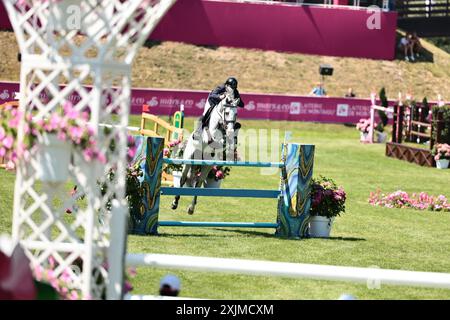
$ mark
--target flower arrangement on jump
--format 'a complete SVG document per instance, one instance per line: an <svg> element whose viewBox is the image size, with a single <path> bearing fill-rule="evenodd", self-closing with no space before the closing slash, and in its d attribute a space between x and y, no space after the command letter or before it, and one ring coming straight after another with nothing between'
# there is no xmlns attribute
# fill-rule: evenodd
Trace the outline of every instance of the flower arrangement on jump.
<svg viewBox="0 0 450 320"><path fill-rule="evenodd" d="M450 160L450 145L448 144L436 144L432 152L433 156L436 161L441 160Z"/></svg>
<svg viewBox="0 0 450 320"><path fill-rule="evenodd" d="M399 190L389 194L383 194L379 189L375 192L371 192L368 200L371 205L389 208L407 208L419 210L440 211L450 212L450 203L447 198L443 195L435 196L429 195L424 192L418 194L414 193L410 196L407 192Z"/></svg>
<svg viewBox="0 0 450 320"><path fill-rule="evenodd" d="M362 119L364 118L360 119L356 126L356 129L360 131L360 132L364 134L365 133L369 133L370 129L370 119ZM376 124L375 125L376 127Z"/></svg>
<svg viewBox="0 0 450 320"><path fill-rule="evenodd" d="M213 179L216 181L218 181L224 179L230 174L231 168L232 167L224 166L213 166L207 177L207 179Z"/></svg>
<svg viewBox="0 0 450 320"><path fill-rule="evenodd" d="M164 148L163 153L163 157L167 158L182 159L185 147L187 142L179 140L172 140L168 145L168 147ZM168 173L166 174L171 174L175 171L182 171L182 167L184 167L180 164L164 164L163 168L163 172Z"/></svg>
<svg viewBox="0 0 450 320"><path fill-rule="evenodd" d="M28 159L30 154L36 152L41 141L44 136L54 135L58 140L70 143L75 149L80 151L85 161L90 162L96 160L103 164L106 163L106 156L98 148L93 128L89 123L89 113L86 111L79 111L75 109L68 100L60 109L52 113L51 117L35 120L29 112L26 116L26 122L24 128L24 132L25 136L24 143L19 145L17 138L20 120L23 117L19 110L11 105L7 105L4 109L0 110L0 157L5 157L7 161L7 167L13 170L20 158Z"/></svg>
<svg viewBox="0 0 450 320"><path fill-rule="evenodd" d="M342 186L338 187L336 183L332 179L321 176L319 179L312 179L311 202L311 207L310 214L314 216L321 216L325 217L330 218L337 216L345 212L346 193Z"/></svg>

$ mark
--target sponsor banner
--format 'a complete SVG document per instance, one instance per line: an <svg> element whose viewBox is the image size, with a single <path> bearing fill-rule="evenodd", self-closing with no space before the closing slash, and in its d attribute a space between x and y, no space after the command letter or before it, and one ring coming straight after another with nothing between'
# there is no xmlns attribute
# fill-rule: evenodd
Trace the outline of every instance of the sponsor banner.
<svg viewBox="0 0 450 320"><path fill-rule="evenodd" d="M362 118L366 118L370 117L370 99L356 99L311 97L301 96L242 93L241 96L245 103L245 108L239 109L238 116L242 119L259 119L278 120L301 121L310 121L334 123L356 123ZM150 90L133 89L132 108L134 114L141 104L148 104L149 111L154 114L161 115L171 115L183 105L186 116L200 116L203 112L206 101L208 95L208 91L195 91L161 90L154 89Z"/></svg>
<svg viewBox="0 0 450 320"><path fill-rule="evenodd" d="M302 121L332 123L356 123L362 118L370 118L370 99L318 97L249 93L240 93L245 103L245 107L239 109L238 116L242 119L256 119ZM141 114L144 104L146 106L144 111L157 115L173 115L183 104L185 116L200 116L203 112L209 91L154 89L144 89L136 88L132 89L131 114ZM14 99L15 93L19 91L19 84L11 82L0 82L0 104ZM81 99L76 93L67 98L75 104ZM45 94L41 94L41 98L46 101ZM388 114L388 118L392 118L392 114ZM391 101L390 106L395 102Z"/></svg>

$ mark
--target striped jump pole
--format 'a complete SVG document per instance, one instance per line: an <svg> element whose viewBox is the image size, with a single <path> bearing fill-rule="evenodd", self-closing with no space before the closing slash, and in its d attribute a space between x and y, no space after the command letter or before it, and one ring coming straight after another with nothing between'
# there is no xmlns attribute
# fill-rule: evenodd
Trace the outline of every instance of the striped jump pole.
<svg viewBox="0 0 450 320"><path fill-rule="evenodd" d="M164 139L157 137L148 137L145 146L140 150L146 150L144 175L142 185L144 196L140 208L133 208L130 214L130 232L136 234L148 234L153 235L158 234L158 227L224 227L247 228L271 228L276 229L275 235L279 237L298 239L307 236L307 227L309 218L311 183L314 158L314 145L284 144L282 148L282 162L217 161L213 160L191 160L163 158ZM204 222L170 221L158 221L160 195L173 196L177 195L186 196L200 196L223 197L271 198L278 199L277 214L276 222ZM250 167L275 167L281 169L281 177L280 190L234 189L187 188L161 187L162 163L171 164L214 165Z"/></svg>

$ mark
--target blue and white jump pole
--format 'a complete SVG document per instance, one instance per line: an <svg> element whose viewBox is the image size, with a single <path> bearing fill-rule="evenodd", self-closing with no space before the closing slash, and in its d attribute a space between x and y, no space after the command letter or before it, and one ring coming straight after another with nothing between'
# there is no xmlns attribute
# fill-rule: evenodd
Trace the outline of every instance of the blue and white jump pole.
<svg viewBox="0 0 450 320"><path fill-rule="evenodd" d="M290 143L282 144L282 162L260 162L197 160L167 159L163 157L164 139L157 137L149 137L143 147L146 151L142 189L144 194L140 209L130 212L132 225L130 233L157 235L159 227L169 226L174 227L225 227L248 228L276 228L275 236L289 238L302 238L307 236L307 228L309 219L311 186L314 158L315 145L302 145ZM253 222L198 222L176 221L159 221L159 203L161 195L168 195L228 197L273 198L278 200L276 222L257 223ZM163 163L205 165L218 165L252 167L276 167L281 169L281 181L279 190L232 189L190 188L161 187L162 167Z"/></svg>

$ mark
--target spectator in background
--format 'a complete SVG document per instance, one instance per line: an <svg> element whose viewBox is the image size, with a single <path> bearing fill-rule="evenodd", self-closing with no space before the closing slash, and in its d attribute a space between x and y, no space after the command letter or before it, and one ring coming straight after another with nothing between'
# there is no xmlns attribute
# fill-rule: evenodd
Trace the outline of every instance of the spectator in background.
<svg viewBox="0 0 450 320"><path fill-rule="evenodd" d="M413 45L412 36L410 33L406 33L406 35L400 39L399 48L403 51L405 59L405 61L413 61L415 60L413 52ZM410 55L410 57L408 57L408 52Z"/></svg>
<svg viewBox="0 0 450 320"><path fill-rule="evenodd" d="M419 37L418 37L416 32L413 32L411 36L411 38L412 52L415 53L416 57L419 57L420 55L420 51L422 51L422 45L421 45Z"/></svg>
<svg viewBox="0 0 450 320"><path fill-rule="evenodd" d="M350 97L352 98L356 96L355 93L354 93L352 88L349 88L346 94L345 93L345 97Z"/></svg>
<svg viewBox="0 0 450 320"><path fill-rule="evenodd" d="M161 279L160 284L159 294L162 296L178 296L180 291L181 285L180 280L178 277L174 275L168 274Z"/></svg>
<svg viewBox="0 0 450 320"><path fill-rule="evenodd" d="M318 82L317 84L309 94L309 95L320 96L326 96L326 92L321 82Z"/></svg>

